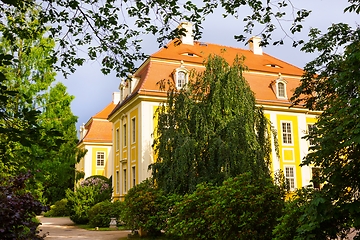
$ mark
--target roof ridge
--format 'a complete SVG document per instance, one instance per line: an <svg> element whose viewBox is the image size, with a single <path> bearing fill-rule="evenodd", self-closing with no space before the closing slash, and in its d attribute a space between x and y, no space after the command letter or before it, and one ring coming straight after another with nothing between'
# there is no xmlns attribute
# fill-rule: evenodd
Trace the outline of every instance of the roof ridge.
<svg viewBox="0 0 360 240"><path fill-rule="evenodd" d="M94 118L103 119L107 119L107 117L104 117L101 115L104 114L107 116L109 114L106 112L110 112L115 108L116 104L112 101L107 105L105 106L107 107L105 107L94 115L92 116L93 120ZM109 110L112 104L113 105L114 105L110 111Z"/></svg>

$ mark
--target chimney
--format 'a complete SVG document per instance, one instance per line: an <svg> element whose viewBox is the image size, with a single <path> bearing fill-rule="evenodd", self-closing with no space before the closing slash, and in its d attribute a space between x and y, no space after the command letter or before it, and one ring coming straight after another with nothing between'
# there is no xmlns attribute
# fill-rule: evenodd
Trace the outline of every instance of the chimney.
<svg viewBox="0 0 360 240"><path fill-rule="evenodd" d="M113 92L112 99L112 100L114 104L118 104L120 100L120 92Z"/></svg>
<svg viewBox="0 0 360 240"><path fill-rule="evenodd" d="M261 38L256 36L255 36L251 38L250 37L249 44L250 49L254 54L258 55L262 55L263 53L261 45L260 47Z"/></svg>
<svg viewBox="0 0 360 240"><path fill-rule="evenodd" d="M192 24L193 23L188 22L184 22L179 25L179 28L184 28L186 32L185 34L186 34L185 36L181 36L180 39L182 43L182 44L193 45L194 45L193 33Z"/></svg>

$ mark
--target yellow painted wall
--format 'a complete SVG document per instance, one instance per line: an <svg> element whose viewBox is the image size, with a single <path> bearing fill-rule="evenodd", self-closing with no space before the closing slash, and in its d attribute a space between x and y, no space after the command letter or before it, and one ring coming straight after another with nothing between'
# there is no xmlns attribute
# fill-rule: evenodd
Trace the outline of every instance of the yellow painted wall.
<svg viewBox="0 0 360 240"><path fill-rule="evenodd" d="M284 166L294 166L295 168L296 186L294 187L298 188L302 187L302 180L301 167L299 166L301 161L300 156L299 130L298 121L297 116L289 115L284 115L278 114L277 117L278 141L279 140L280 164L280 169L285 170ZM293 143L289 145L283 143L282 128L281 123L284 122L291 122L292 128L292 137Z"/></svg>
<svg viewBox="0 0 360 240"><path fill-rule="evenodd" d="M104 169L108 160L108 149L106 148L97 147L93 147L92 150L92 170L91 175L103 175L105 174ZM97 166L96 163L96 156L97 152L103 152L105 153L104 160L104 166Z"/></svg>
<svg viewBox="0 0 360 240"><path fill-rule="evenodd" d="M132 187L132 178L133 180L132 171L132 167L135 167L135 179L136 185L138 182L138 170L139 163L138 165L139 159L138 153L140 140L139 137L141 136L137 133L139 133L139 119L138 108L137 108L131 112L130 113L130 125L128 129L129 129L130 146L131 150L130 155L130 169L128 169L128 174L130 177L130 182L129 186ZM132 122L133 124L133 119L135 119L135 133L136 135L134 143L133 141L133 129Z"/></svg>
<svg viewBox="0 0 360 240"><path fill-rule="evenodd" d="M115 145L114 147L114 144L116 144L116 140L114 135L113 133L113 182L114 184L113 189L114 187L113 195L114 199L118 199L120 191L120 189L117 189L117 181L119 181L117 178L116 172L119 171L120 171L120 150L122 142L121 135L121 128L119 118L120 118L118 114L114 120L115 123L113 123L113 129L115 129L115 133L116 133L116 129L119 129L119 145L117 149Z"/></svg>
<svg viewBox="0 0 360 240"><path fill-rule="evenodd" d="M79 171L84 172L84 169L85 161L84 157L80 159L79 163L76 164L76 170ZM78 148L81 149L83 152L85 149L86 148L82 145L82 146Z"/></svg>
<svg viewBox="0 0 360 240"><path fill-rule="evenodd" d="M157 132L158 116L157 111L159 107L160 106L154 106L153 109L153 139L156 139L157 137ZM157 155L155 151L154 152L154 161L158 160L157 159Z"/></svg>

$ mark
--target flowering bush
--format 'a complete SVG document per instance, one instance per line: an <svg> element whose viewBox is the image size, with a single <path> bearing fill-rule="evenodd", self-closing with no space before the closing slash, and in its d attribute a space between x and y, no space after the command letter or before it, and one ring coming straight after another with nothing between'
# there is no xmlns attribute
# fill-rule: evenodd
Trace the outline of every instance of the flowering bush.
<svg viewBox="0 0 360 240"><path fill-rule="evenodd" d="M80 185L81 187L88 186L98 186L100 190L100 192L103 192L109 189L110 187L110 185L104 180L100 178L96 177L90 177L81 182Z"/></svg>
<svg viewBox="0 0 360 240"><path fill-rule="evenodd" d="M97 203L102 202L107 200L111 201L112 189L110 180L103 176L91 176L83 181L75 188L75 192L69 189L66 192L66 196L68 200L68 204L70 212L70 219L78 224L85 224L89 222L88 214L88 210Z"/></svg>
<svg viewBox="0 0 360 240"><path fill-rule="evenodd" d="M95 175L87 178L83 181L80 183L80 187L90 187L94 188L96 192L95 199L95 204L103 201L110 200L112 196L112 190L111 181L107 178L103 176L99 175Z"/></svg>

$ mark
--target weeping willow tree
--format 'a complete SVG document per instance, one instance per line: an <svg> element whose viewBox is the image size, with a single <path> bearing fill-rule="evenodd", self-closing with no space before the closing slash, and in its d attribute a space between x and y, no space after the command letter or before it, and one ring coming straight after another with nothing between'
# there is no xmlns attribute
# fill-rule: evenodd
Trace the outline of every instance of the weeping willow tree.
<svg viewBox="0 0 360 240"><path fill-rule="evenodd" d="M256 106L254 94L243 76L243 72L246 68L243 63L244 57L236 57L232 66L219 56L210 56L206 62L206 70L201 73L191 72L188 85L179 90L172 86L168 92L167 101L158 108L158 126L156 130L156 137L154 141L155 163L150 166L156 184L169 193L185 194L195 190L197 184L204 182L212 183L216 185L220 184L226 179L245 172L252 172L253 177L262 176L270 176L269 169L271 145L269 122L265 117L262 109Z"/></svg>

